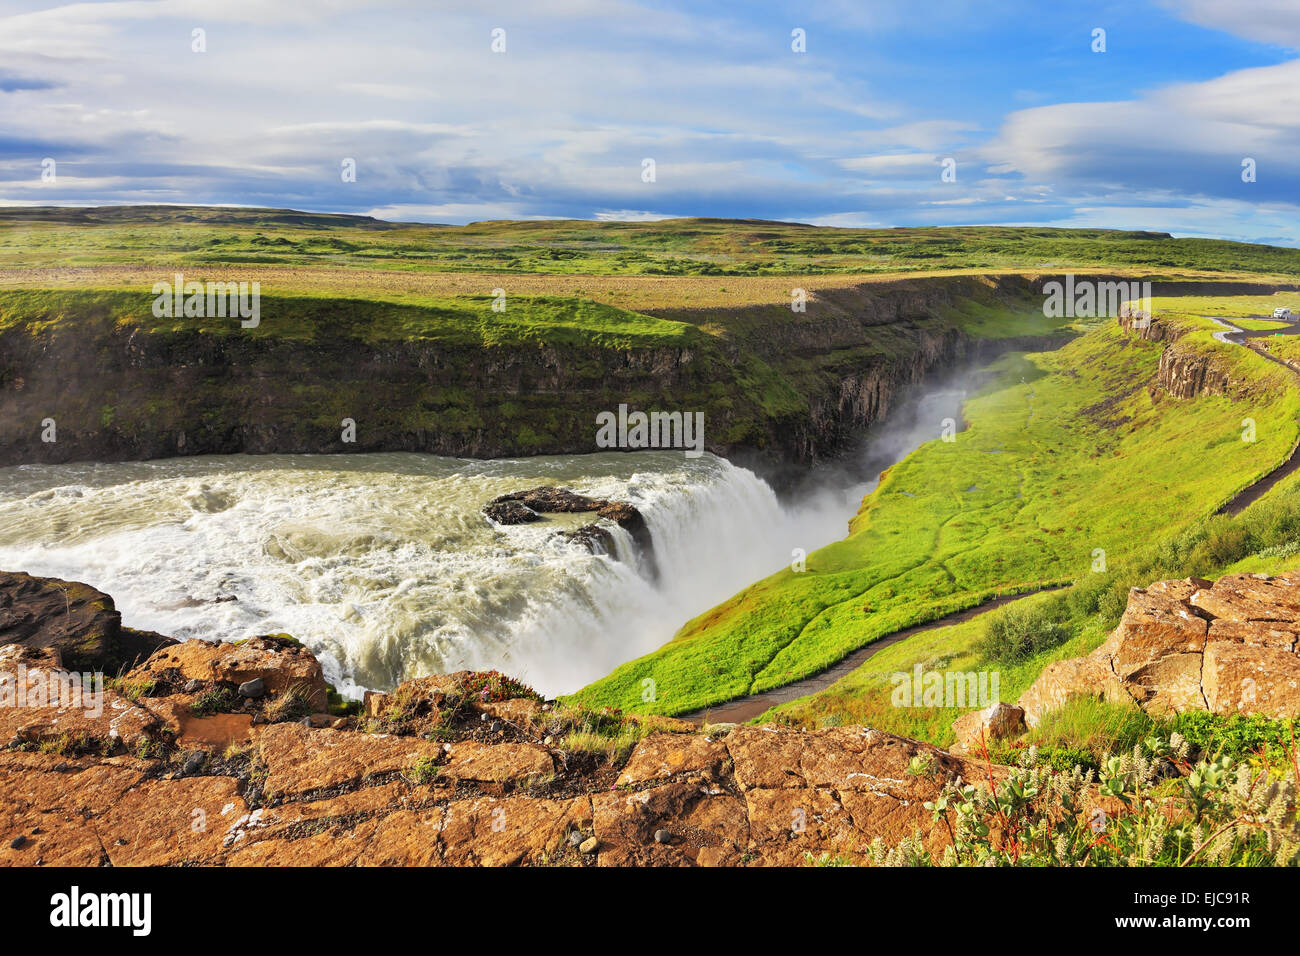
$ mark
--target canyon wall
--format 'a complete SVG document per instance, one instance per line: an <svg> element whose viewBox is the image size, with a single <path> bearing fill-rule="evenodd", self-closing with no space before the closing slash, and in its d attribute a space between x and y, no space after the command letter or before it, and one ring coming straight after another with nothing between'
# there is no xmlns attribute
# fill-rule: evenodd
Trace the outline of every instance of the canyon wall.
<svg viewBox="0 0 1300 956"><path fill-rule="evenodd" d="M995 275L912 278L812 291L806 313L792 313L788 303L733 309L648 309L644 312L688 325L678 345L630 345L560 334L504 345L485 344L470 337L372 341L365 336L370 310L398 308L386 303L323 299L307 307L324 317L310 337L276 333L273 313L259 335L151 329L115 314L89 291L85 305L30 321L0 321L0 465L83 460L130 460L217 453L316 453L407 451L484 458L597 451L595 415L627 403L632 409L705 412L707 449L770 473L827 458L887 413L902 391L939 372L1014 349L1055 347L1049 338L982 338L968 333L961 312L968 307L1025 311L1040 307L1043 284L1058 276ZM355 442L343 442L344 419L355 421ZM57 441L42 441L52 419Z"/></svg>

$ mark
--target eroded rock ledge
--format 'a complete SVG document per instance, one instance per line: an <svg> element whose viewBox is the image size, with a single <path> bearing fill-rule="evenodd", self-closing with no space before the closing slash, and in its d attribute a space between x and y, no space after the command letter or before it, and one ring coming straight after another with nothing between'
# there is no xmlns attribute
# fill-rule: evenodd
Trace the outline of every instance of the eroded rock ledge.
<svg viewBox="0 0 1300 956"><path fill-rule="evenodd" d="M368 695L362 707L327 711L329 692L311 652L284 635L233 643L170 642L103 688L99 712L85 700L50 699L49 690L74 679L53 639L60 618L27 616L23 642L0 645L0 862L11 865L803 865L824 855L861 862L875 837L892 844L919 831L935 849L944 841L923 806L952 777L983 781L1003 770L917 742L858 726L807 732L769 727L720 727L703 734L684 721L579 710L544 700L502 674L461 672L409 681L390 693ZM24 598L6 591L12 613L24 613ZM91 603L107 597L86 587Z"/></svg>
<svg viewBox="0 0 1300 956"><path fill-rule="evenodd" d="M1121 622L1105 643L1087 656L1051 663L1019 702L1031 727L1048 711L1079 695L1133 701L1152 712L1207 710L1217 714L1256 713L1275 718L1300 716L1300 655L1296 651L1300 631L1300 570L1273 577L1262 574L1225 575L1213 583L1199 578L1165 581L1132 590Z"/></svg>

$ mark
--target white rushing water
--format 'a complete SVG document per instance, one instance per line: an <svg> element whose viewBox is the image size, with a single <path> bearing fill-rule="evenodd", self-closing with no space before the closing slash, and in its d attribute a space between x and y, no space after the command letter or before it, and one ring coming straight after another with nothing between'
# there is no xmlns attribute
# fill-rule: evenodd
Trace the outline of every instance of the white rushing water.
<svg viewBox="0 0 1300 956"><path fill-rule="evenodd" d="M823 494L799 507L783 508L769 486L752 473L711 455L689 460L677 451L480 462L411 454L316 456L219 456L130 463L27 466L0 469L0 568L87 582L113 596L126 624L179 637L233 640L261 633L288 632L321 656L329 677L347 692L390 687L404 678L465 667L502 669L552 695L573 690L667 641L680 624L790 561L793 548L813 549L843 535L860 493ZM611 524L624 559L596 555L554 533L589 522L592 516L566 515L523 526L495 527L481 513L482 504L499 494L545 484L635 504L652 531L659 577L638 568L627 534Z"/></svg>
<svg viewBox="0 0 1300 956"><path fill-rule="evenodd" d="M404 679L463 668L503 670L549 695L570 692L666 642L687 621L790 562L794 548L809 552L839 538L881 471L958 416L964 391L951 387L929 391L901 404L859 453L822 472L816 484L785 506L756 474L709 454L692 460L676 450L478 461L405 453L314 456L209 456L144 462L28 465L0 469L0 568L85 582L112 595L127 625L183 638L235 640L262 633L289 632L315 651L338 689L355 696L364 688L387 689ZM495 527L480 511L493 496L541 485L561 486L590 496L631 502L645 515L653 540L658 576L639 566L628 535L611 524L619 557L595 554L555 533L590 522L591 515L563 515L523 526Z"/></svg>

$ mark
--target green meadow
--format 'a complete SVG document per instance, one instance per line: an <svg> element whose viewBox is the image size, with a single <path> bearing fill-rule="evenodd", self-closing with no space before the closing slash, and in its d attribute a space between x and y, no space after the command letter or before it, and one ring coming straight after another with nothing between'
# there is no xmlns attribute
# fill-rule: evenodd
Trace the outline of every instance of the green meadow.
<svg viewBox="0 0 1300 956"><path fill-rule="evenodd" d="M945 746L955 739L950 725L970 707L893 707L893 674L908 673L919 664L923 671L999 671L999 699L1014 702L1050 662L1088 653L1103 642L1122 614L1129 588L1156 580L1194 576L1210 578L1232 573L1277 573L1300 566L1300 475L1293 475L1237 516L1201 516L1181 530L1138 545L1102 572L1089 573L1067 589L1035 595L960 623L927 631L885 649L825 690L771 709L753 722L810 727L863 724ZM1038 745L1058 768L1067 770L1077 761L1094 764L1099 754L1124 751L1151 734L1167 736L1173 729L1196 739L1209 752L1215 752L1246 734L1246 753L1271 742L1267 735L1285 727L1279 722L1188 713L1171 719L1150 718L1134 707L1081 701L1052 716L1020 742L1020 746ZM1018 653L1004 642L1007 632L1033 635Z"/></svg>
<svg viewBox="0 0 1300 956"><path fill-rule="evenodd" d="M1128 335L1112 321L1099 322L1058 351L1006 355L993 366L993 380L967 402L963 414L969 426L949 442L936 437L888 471L852 521L849 537L808 555L806 571L786 569L750 587L684 626L670 644L615 671L574 695L582 704L677 714L792 682L895 630L980 603L993 595L1106 576L1106 569L1131 563L1150 542L1186 531L1284 459L1296 441L1300 398L1291 374L1246 349L1212 341L1208 319L1179 340L1238 370L1246 386L1233 394L1180 400L1152 387L1163 346ZM1243 441L1243 419L1255 421L1255 441ZM904 657L914 637L890 650L891 660ZM654 681L654 701L641 699L646 678ZM1031 665L1022 676L1026 682L1038 673Z"/></svg>
<svg viewBox="0 0 1300 956"><path fill-rule="evenodd" d="M23 328L30 334L92 328L103 323L153 334L197 333L222 337L238 335L298 342L349 340L375 345L396 342L438 342L449 345L501 346L546 343L622 348L644 346L697 344L706 336L691 325L650 316L596 302L545 296L518 296L507 310L493 311L491 296L423 297L417 302L407 304L367 298L343 299L325 293L260 296L259 325L244 329L237 317L154 316L155 297L151 292L85 288L81 289L24 289L0 291L0 331Z"/></svg>
<svg viewBox="0 0 1300 956"><path fill-rule="evenodd" d="M982 226L881 229L845 229L755 220L672 219L655 222L497 221L455 226L384 222L366 217L304 213L288 210L169 206L0 209L0 268L149 264L168 267L244 264L337 270L383 270L397 272L485 272L520 275L731 276L916 273L949 270L1063 270L1094 267L1221 274L1295 275L1300 272L1300 250L1202 239L1176 239L1158 232Z"/></svg>

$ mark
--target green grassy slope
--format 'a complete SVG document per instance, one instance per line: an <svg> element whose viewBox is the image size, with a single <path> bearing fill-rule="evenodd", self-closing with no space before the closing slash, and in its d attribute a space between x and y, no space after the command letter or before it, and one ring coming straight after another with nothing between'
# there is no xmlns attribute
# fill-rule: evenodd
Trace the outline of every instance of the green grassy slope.
<svg viewBox="0 0 1300 956"><path fill-rule="evenodd" d="M1296 473L1237 516L1200 517L1182 530L1134 545L1103 573L1090 573L1066 590L1031 597L1009 609L997 610L962 623L925 632L886 649L825 690L773 708L753 721L812 727L860 723L945 746L954 740L951 724L970 707L895 707L891 700L894 673L910 673L918 663L924 671L998 671L1000 700L1015 701L1049 662L1088 653L1104 641L1122 613L1130 586L1144 586L1154 580L1194 576L1212 579L1231 573L1274 573L1300 567L1300 473ZM1046 725L1025 741L1049 747L1067 746L1077 752L1063 758L1066 770L1081 748L1096 755L1118 742L1120 751L1133 744L1118 741L1113 724L1118 716L1125 727L1135 720L1143 734L1154 732L1153 721L1142 716L1117 714L1117 709L1087 704L1060 719L1068 728ZM1042 634L1044 622L1053 622L1064 640L1024 655L1009 655L999 649L994 631L996 620L1009 614L1021 615ZM1233 723L1202 714L1205 724Z"/></svg>
<svg viewBox="0 0 1300 956"><path fill-rule="evenodd" d="M1253 388L1230 396L1205 396L1183 402L1151 389L1162 346L1135 339L1108 322L1056 352L1008 356L997 364L998 379L965 406L970 427L953 442L931 441L888 472L853 522L850 536L809 556L807 572L781 571L685 625L672 643L613 672L575 695L584 704L668 713L682 712L783 684L816 671L875 638L1002 593L1087 576L1098 548L1113 562L1154 537L1186 526L1281 461L1297 439L1297 391L1288 373L1243 349L1206 342L1249 370ZM1243 417L1256 419L1257 442L1241 441ZM655 681L656 701L642 701L642 680Z"/></svg>

